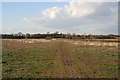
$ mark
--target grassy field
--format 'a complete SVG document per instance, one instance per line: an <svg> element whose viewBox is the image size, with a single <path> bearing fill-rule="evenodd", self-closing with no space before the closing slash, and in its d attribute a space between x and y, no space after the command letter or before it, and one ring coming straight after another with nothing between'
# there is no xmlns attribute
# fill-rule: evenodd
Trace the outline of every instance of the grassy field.
<svg viewBox="0 0 120 80"><path fill-rule="evenodd" d="M3 39L2 42L2 70L3 72L2 77L5 78L51 78L113 78L118 77L118 48L116 43L100 43L93 43L87 42L81 41L83 42L70 40L60 39L47 40L39 39L17 39ZM112 45L107 45L110 44Z"/></svg>

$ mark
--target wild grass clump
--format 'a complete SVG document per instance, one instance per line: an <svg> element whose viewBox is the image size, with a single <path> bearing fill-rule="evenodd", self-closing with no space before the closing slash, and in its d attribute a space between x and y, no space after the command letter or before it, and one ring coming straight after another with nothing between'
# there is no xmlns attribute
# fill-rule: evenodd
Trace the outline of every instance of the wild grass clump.
<svg viewBox="0 0 120 80"><path fill-rule="evenodd" d="M71 43L74 44L81 45L86 46L84 45L89 46L99 46L104 47L102 46L113 47L118 47L118 42L97 42L93 41L95 42L87 41L88 42L84 41L76 41Z"/></svg>

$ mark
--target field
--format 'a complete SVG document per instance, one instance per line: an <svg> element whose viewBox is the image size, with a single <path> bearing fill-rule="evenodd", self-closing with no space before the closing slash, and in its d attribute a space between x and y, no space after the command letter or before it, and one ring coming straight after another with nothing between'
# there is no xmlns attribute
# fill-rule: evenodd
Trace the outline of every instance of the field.
<svg viewBox="0 0 120 80"><path fill-rule="evenodd" d="M78 41L63 39L54 39L50 40L38 39L2 39L2 77L5 78L51 78L117 78L118 76L118 43L116 42L98 42L82 41L76 40Z"/></svg>

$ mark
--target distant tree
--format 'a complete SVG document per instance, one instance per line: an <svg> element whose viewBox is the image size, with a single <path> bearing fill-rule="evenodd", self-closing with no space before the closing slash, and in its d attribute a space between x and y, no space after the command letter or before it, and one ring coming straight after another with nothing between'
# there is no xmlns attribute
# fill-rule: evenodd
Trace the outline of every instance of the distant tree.
<svg viewBox="0 0 120 80"><path fill-rule="evenodd" d="M14 36L16 34L14 33L10 34Z"/></svg>
<svg viewBox="0 0 120 80"><path fill-rule="evenodd" d="M86 39L86 33L84 33L84 39Z"/></svg>
<svg viewBox="0 0 120 80"><path fill-rule="evenodd" d="M92 39L92 35L90 33L88 36L88 39Z"/></svg>
<svg viewBox="0 0 120 80"><path fill-rule="evenodd" d="M50 36L50 32L48 32L47 31L46 36Z"/></svg>
<svg viewBox="0 0 120 80"><path fill-rule="evenodd" d="M76 37L76 34L74 33L71 35L74 37Z"/></svg>
<svg viewBox="0 0 120 80"><path fill-rule="evenodd" d="M53 34L58 34L60 32L57 31Z"/></svg>
<svg viewBox="0 0 120 80"><path fill-rule="evenodd" d="M30 37L30 34L28 33L26 33L25 37L26 39Z"/></svg>
<svg viewBox="0 0 120 80"><path fill-rule="evenodd" d="M17 35L18 36L22 36L23 35L22 32L18 32Z"/></svg>
<svg viewBox="0 0 120 80"><path fill-rule="evenodd" d="M72 37L70 33L67 33L66 36L67 39L71 39Z"/></svg>
<svg viewBox="0 0 120 80"><path fill-rule="evenodd" d="M60 32L60 37L63 38L63 34L61 33Z"/></svg>
<svg viewBox="0 0 120 80"><path fill-rule="evenodd" d="M51 32L47 32L48 36L50 33Z"/></svg>
<svg viewBox="0 0 120 80"><path fill-rule="evenodd" d="M109 36L115 36L113 34L109 34Z"/></svg>

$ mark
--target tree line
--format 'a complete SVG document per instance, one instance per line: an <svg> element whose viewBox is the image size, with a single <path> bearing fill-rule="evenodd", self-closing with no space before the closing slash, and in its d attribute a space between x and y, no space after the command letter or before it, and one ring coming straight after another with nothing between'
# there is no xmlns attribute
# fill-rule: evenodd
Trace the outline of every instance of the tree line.
<svg viewBox="0 0 120 80"><path fill-rule="evenodd" d="M32 34L28 33L24 34L20 32L19 32L15 34L0 34L0 38L5 39L41 39L41 38L45 39L58 38L73 39L118 39L120 36L120 35L115 35L111 34L107 35L96 35L88 34L90 35L83 34L85 35L80 35L73 33L74 34L66 33L67 34L60 33L57 31L54 33L47 32L46 34L42 34L38 33L36 34Z"/></svg>

